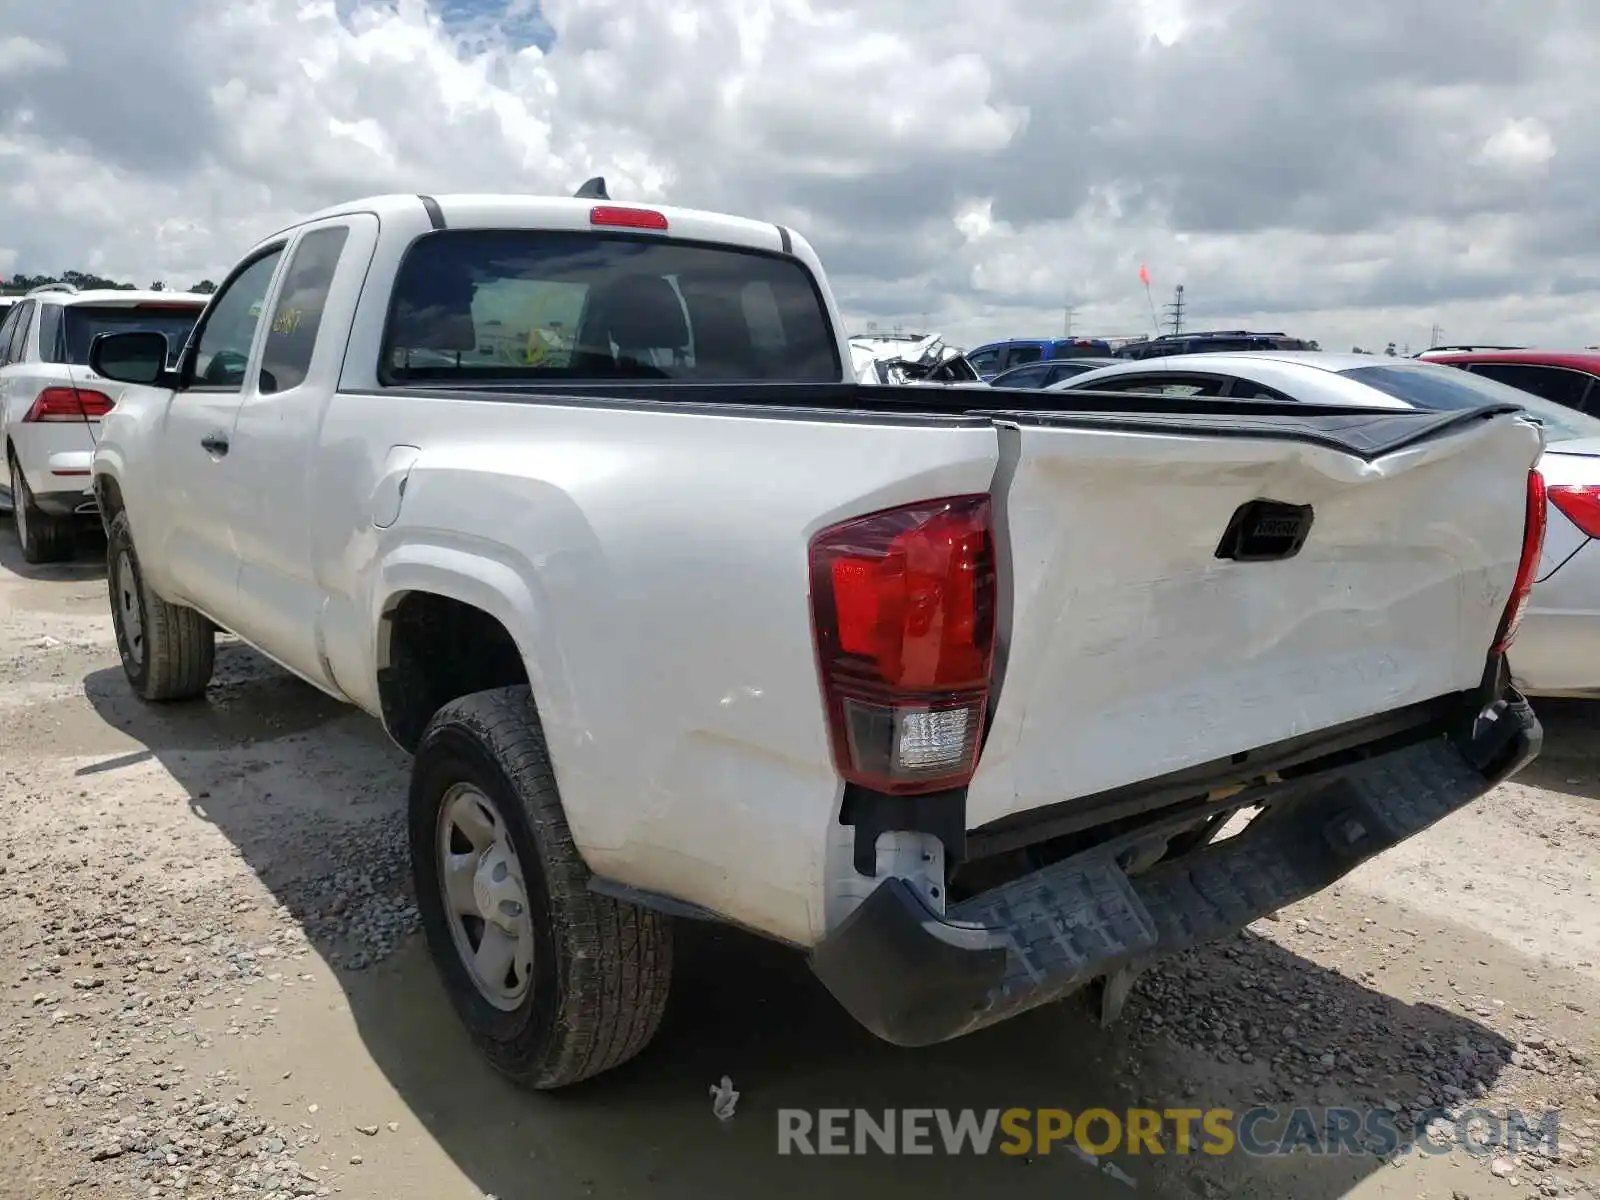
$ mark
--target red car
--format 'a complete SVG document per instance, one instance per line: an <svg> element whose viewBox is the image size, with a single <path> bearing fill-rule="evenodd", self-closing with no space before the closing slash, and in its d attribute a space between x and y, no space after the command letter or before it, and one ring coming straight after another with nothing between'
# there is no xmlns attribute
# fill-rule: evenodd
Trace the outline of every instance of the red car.
<svg viewBox="0 0 1600 1200"><path fill-rule="evenodd" d="M1600 350L1546 350L1523 348L1479 347L1475 348L1437 348L1418 355L1419 359L1458 367L1532 393L1571 408L1600 415Z"/></svg>

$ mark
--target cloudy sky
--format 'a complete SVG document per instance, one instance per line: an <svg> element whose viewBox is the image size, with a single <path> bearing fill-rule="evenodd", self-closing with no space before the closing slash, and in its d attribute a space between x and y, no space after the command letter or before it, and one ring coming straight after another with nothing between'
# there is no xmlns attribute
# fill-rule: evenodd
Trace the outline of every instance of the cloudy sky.
<svg viewBox="0 0 1600 1200"><path fill-rule="evenodd" d="M554 191L565 195L590 174L606 175L613 195L719 209L790 223L814 240L853 323L936 327L960 343L1059 331L1070 303L1076 332L1136 334L1152 326L1137 268L1147 262L1158 307L1184 283L1194 326L1280 328L1339 349L1394 340L1420 350L1437 322L1446 340L1600 344L1600 141L1592 133L1600 87L1600 9L1590 0L1295 0L201 0L0 0L0 275L80 269L180 286L220 274L248 244L300 212L375 191Z"/></svg>

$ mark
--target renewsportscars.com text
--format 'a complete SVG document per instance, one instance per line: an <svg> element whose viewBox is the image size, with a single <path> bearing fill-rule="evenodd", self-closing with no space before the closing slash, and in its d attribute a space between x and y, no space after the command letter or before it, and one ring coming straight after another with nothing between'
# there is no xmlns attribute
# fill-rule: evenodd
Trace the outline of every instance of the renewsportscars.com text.
<svg viewBox="0 0 1600 1200"><path fill-rule="evenodd" d="M1034 1155L1069 1149L1095 1156L1184 1154L1276 1156L1285 1154L1384 1156L1400 1153L1444 1154L1459 1149L1478 1157L1504 1152L1513 1154L1545 1144L1552 1153L1558 1149L1559 1111L1545 1112L1535 1121L1516 1111L1435 1109L1421 1114L1414 1125L1402 1122L1390 1108L1278 1108L1262 1106L1240 1111L1224 1108L1088 1109L1075 1113L1062 1109L787 1109L778 1110L778 1153L784 1155L862 1155L872 1153L914 1155Z"/></svg>

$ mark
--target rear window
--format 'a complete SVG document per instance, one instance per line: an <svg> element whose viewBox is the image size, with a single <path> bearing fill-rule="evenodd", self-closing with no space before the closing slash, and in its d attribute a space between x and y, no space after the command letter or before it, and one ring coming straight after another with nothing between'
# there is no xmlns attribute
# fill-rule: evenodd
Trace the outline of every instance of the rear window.
<svg viewBox="0 0 1600 1200"><path fill-rule="evenodd" d="M86 365L92 340L100 334L137 331L160 332L167 337L170 359L175 362L202 310L199 305L141 304L123 306L83 304L60 306L59 327L51 337L41 337L42 360L50 362Z"/></svg>
<svg viewBox="0 0 1600 1200"><path fill-rule="evenodd" d="M410 248L398 272L382 353L380 376L388 383L491 380L637 380L838 382L844 375L827 310L810 272L796 261L752 251L623 235L548 231L461 230L427 234Z"/></svg>
<svg viewBox="0 0 1600 1200"><path fill-rule="evenodd" d="M1143 342L1128 344L1114 352L1116 357L1140 360L1179 352L1164 343Z"/></svg>
<svg viewBox="0 0 1600 1200"><path fill-rule="evenodd" d="M1600 436L1600 421L1534 394L1452 367L1439 364L1395 365L1359 366L1338 372L1423 409L1438 411L1470 409L1488 404L1511 403L1521 406L1546 429L1551 442L1581 437Z"/></svg>
<svg viewBox="0 0 1600 1200"><path fill-rule="evenodd" d="M1107 364L1097 361L1080 363L1068 363L1057 366L1052 369L1050 376L1052 382L1077 376L1092 370L1096 370Z"/></svg>

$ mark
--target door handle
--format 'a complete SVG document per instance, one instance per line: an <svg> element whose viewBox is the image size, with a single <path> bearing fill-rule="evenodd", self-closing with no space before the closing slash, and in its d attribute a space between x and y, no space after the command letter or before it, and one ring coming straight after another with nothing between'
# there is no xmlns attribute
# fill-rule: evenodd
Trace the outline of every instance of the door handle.
<svg viewBox="0 0 1600 1200"><path fill-rule="evenodd" d="M224 433L211 433L202 438L200 443L207 452L218 457L227 455L229 448L229 440Z"/></svg>

